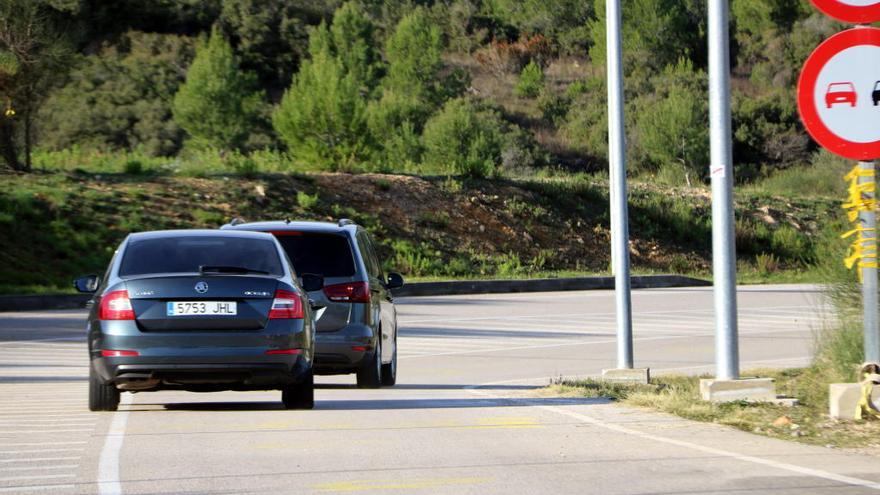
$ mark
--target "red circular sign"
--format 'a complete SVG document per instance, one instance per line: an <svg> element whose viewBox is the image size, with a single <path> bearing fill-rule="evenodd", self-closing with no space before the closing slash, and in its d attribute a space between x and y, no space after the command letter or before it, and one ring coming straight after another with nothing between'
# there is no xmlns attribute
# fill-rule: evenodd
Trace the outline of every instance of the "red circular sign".
<svg viewBox="0 0 880 495"><path fill-rule="evenodd" d="M824 13L834 18L847 23L866 24L880 21L880 0L811 0L815 7Z"/></svg>
<svg viewBox="0 0 880 495"><path fill-rule="evenodd" d="M860 27L836 34L821 44L805 62L798 85L798 107L801 118L808 132L821 146L838 155L855 160L872 160L880 157L880 29Z"/></svg>

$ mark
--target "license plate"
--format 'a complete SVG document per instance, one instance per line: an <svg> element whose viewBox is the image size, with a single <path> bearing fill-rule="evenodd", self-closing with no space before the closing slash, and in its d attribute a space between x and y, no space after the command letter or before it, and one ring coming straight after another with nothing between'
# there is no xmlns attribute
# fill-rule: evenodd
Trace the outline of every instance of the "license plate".
<svg viewBox="0 0 880 495"><path fill-rule="evenodd" d="M167 316L233 316L237 314L237 303L229 301L188 301L186 302L167 302Z"/></svg>

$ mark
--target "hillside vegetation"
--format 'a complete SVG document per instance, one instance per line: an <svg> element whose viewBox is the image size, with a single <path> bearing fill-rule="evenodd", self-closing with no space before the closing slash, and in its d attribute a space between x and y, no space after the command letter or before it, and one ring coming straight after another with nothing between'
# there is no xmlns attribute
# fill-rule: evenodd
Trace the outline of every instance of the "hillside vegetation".
<svg viewBox="0 0 880 495"><path fill-rule="evenodd" d="M368 227L377 236L386 266L412 277L511 277L606 273L610 263L607 185L587 178L532 180L462 180L399 175L322 173L265 175L243 178L238 176L172 177L159 175L97 174L80 171L0 178L5 186L14 181L15 187L0 187L0 228L9 235L0 236L0 290L11 292L55 290L68 287L71 279L83 273L101 273L118 243L129 232L154 229L216 228L237 216L247 219L307 219L332 221L347 216ZM833 198L793 200L745 192L738 197L737 236L742 280L810 277L813 264L833 249L824 230L840 217ZM709 199L703 190L660 188L644 184L631 188L631 255L636 272L676 272L707 276L711 259Z"/></svg>
<svg viewBox="0 0 880 495"><path fill-rule="evenodd" d="M562 171L593 172L606 168L604 1L541 0L355 0L350 2L287 0L190 0L90 2L83 0L0 0L1 17L15 20L0 26L0 98L7 108L0 127L0 154L9 168L26 170L33 166L30 150L57 151L73 147L108 152L135 152L150 156L188 156L209 149L231 152L272 154L289 171L312 170L525 177ZM708 155L705 1L699 0L633 0L624 2L624 55L629 165L634 174L672 185L698 185L706 179ZM807 0L732 0L734 129L737 181L750 182L779 170L808 165L816 148L798 123L793 93L800 64L821 39L842 28L814 10Z"/></svg>

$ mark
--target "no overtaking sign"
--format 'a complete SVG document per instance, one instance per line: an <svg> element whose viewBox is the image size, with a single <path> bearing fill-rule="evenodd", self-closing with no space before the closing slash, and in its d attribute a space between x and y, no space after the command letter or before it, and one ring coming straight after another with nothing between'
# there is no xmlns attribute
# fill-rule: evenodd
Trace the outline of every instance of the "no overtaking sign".
<svg viewBox="0 0 880 495"><path fill-rule="evenodd" d="M880 0L811 0L814 5L821 11L834 18L844 22L860 24L865 24L880 21Z"/></svg>
<svg viewBox="0 0 880 495"><path fill-rule="evenodd" d="M830 151L847 158L865 161L880 158L880 29L860 27L838 33L821 44L805 63L798 86L798 105L801 116L807 130L818 143Z"/></svg>

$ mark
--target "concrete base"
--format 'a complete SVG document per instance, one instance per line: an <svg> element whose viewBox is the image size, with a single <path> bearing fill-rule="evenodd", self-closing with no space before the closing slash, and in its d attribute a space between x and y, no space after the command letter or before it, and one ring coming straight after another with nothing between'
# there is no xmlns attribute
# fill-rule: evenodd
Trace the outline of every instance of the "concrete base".
<svg viewBox="0 0 880 495"><path fill-rule="evenodd" d="M838 419L853 420L855 416L856 410L861 394L861 387L859 383L836 383L829 385L829 416ZM880 387L875 386L872 395L872 401L876 404L880 404Z"/></svg>
<svg viewBox="0 0 880 495"><path fill-rule="evenodd" d="M606 381L633 383L648 384L650 380L650 368L635 368L633 369L604 369L602 372L602 379Z"/></svg>
<svg viewBox="0 0 880 495"><path fill-rule="evenodd" d="M715 402L731 402L738 401L761 402L773 402L777 400L774 380L769 378L754 378L750 379L727 380L705 379L700 379L700 391L703 400Z"/></svg>

